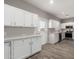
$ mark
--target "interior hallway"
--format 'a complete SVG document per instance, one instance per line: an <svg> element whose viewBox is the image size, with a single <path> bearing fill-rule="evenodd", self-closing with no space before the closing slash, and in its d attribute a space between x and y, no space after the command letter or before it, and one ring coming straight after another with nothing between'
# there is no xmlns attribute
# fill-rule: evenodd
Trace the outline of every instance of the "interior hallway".
<svg viewBox="0 0 79 59"><path fill-rule="evenodd" d="M74 59L74 42L70 40L63 40L63 41L59 43L52 45L54 44L47 44L43 46L42 51L38 54L37 54L29 59Z"/></svg>

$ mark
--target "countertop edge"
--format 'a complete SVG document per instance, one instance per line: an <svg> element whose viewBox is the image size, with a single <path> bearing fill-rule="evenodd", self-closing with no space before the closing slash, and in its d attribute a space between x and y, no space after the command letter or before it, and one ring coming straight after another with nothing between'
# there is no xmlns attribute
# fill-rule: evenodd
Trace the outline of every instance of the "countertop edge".
<svg viewBox="0 0 79 59"><path fill-rule="evenodd" d="M9 38L4 38L4 42L7 42L17 40L26 39L24 38L28 39L26 38L38 37L42 35L29 35L27 36L21 36Z"/></svg>

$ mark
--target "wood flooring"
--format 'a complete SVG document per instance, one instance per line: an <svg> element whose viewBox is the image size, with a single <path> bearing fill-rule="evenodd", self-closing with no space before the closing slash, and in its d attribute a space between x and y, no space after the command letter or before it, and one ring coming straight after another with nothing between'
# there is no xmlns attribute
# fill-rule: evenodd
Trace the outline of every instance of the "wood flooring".
<svg viewBox="0 0 79 59"><path fill-rule="evenodd" d="M71 40L63 40L62 42L55 44L48 44L44 45L41 52L35 55L28 59L74 59L74 42Z"/></svg>

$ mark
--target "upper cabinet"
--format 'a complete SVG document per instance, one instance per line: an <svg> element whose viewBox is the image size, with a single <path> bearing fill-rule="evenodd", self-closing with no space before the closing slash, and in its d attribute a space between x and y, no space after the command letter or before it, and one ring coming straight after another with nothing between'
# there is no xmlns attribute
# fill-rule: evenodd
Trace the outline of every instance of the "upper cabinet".
<svg viewBox="0 0 79 59"><path fill-rule="evenodd" d="M33 26L32 23L32 14L29 12L25 11L25 26L28 27L32 27Z"/></svg>
<svg viewBox="0 0 79 59"><path fill-rule="evenodd" d="M14 21L15 19L15 25L18 26L24 26L25 15L23 10L16 8L14 8L15 12Z"/></svg>
<svg viewBox="0 0 79 59"><path fill-rule="evenodd" d="M24 10L18 8L5 4L4 7L5 8L4 11L4 19L5 17L4 21L4 25L7 26L15 26L28 27L38 27L39 26L38 15Z"/></svg>
<svg viewBox="0 0 79 59"><path fill-rule="evenodd" d="M60 22L55 20L50 19L49 22L49 28L53 28L60 29Z"/></svg>
<svg viewBox="0 0 79 59"><path fill-rule="evenodd" d="M63 22L61 25L61 29L65 29L65 24Z"/></svg>
<svg viewBox="0 0 79 59"><path fill-rule="evenodd" d="M5 10L4 8L4 25L7 26L23 26L24 24L24 18L25 18L23 10L10 6L6 4L4 6Z"/></svg>
<svg viewBox="0 0 79 59"><path fill-rule="evenodd" d="M15 11L14 13L14 8L8 5L4 5L4 25L9 26L15 25L13 24L14 22L14 15Z"/></svg>
<svg viewBox="0 0 79 59"><path fill-rule="evenodd" d="M61 23L61 29L65 29L67 25L68 26L73 26L74 28L74 23L72 22L69 22L65 23Z"/></svg>
<svg viewBox="0 0 79 59"><path fill-rule="evenodd" d="M48 26L47 27L48 23L48 20L42 17L38 18L40 19L40 26L38 27L43 28L47 28Z"/></svg>
<svg viewBox="0 0 79 59"><path fill-rule="evenodd" d="M39 16L37 14L33 14L32 19L33 17L33 27L39 27L40 22L39 21Z"/></svg>

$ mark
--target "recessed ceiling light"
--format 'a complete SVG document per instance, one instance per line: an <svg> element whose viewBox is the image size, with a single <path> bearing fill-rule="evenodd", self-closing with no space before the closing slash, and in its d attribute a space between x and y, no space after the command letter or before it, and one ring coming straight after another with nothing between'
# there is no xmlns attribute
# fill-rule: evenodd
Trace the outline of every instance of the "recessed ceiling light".
<svg viewBox="0 0 79 59"><path fill-rule="evenodd" d="M50 4L53 4L55 2L52 0L50 0Z"/></svg>

